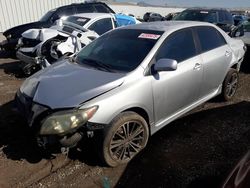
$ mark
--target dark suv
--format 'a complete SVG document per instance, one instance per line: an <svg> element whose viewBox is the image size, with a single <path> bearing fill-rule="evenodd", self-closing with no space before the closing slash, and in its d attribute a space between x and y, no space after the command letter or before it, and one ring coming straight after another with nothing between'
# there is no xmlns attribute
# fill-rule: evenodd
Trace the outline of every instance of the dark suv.
<svg viewBox="0 0 250 188"><path fill-rule="evenodd" d="M37 22L33 22L21 25L11 28L5 31L3 34L7 39L0 44L0 48L1 47L7 50L11 50L15 49L17 43L19 38L20 38L22 33L27 30L32 28L47 28L53 25L55 21L62 17L62 16L66 16L75 14L80 13L98 12L105 13L114 13L114 12L109 6L104 3L100 2L95 2L91 3L76 3L64 6L59 7L49 11L38 21Z"/></svg>
<svg viewBox="0 0 250 188"><path fill-rule="evenodd" d="M144 14L143 19L145 22L158 21L163 21L164 20L164 16L163 18L160 14L156 13L148 12Z"/></svg>
<svg viewBox="0 0 250 188"><path fill-rule="evenodd" d="M234 24L234 22L233 18L231 14L228 10L224 9L212 8L190 8L183 11L174 18L174 20L184 20L208 22L213 23L218 26L225 31L225 32L230 33L231 29Z"/></svg>

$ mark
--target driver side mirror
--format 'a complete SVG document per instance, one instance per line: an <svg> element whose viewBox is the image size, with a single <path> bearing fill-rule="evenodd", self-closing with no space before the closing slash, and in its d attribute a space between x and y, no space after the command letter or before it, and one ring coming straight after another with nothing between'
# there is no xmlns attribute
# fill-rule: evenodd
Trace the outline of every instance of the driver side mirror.
<svg viewBox="0 0 250 188"><path fill-rule="evenodd" d="M153 69L153 70L157 72L166 71L175 71L177 68L177 61L172 59L167 59L163 58L165 59L160 59L154 64Z"/></svg>

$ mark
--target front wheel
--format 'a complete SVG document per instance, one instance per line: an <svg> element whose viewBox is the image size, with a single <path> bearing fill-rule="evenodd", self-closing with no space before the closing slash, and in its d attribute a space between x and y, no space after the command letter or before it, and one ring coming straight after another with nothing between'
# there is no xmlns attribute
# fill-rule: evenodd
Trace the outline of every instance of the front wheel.
<svg viewBox="0 0 250 188"><path fill-rule="evenodd" d="M221 97L222 95L223 100L227 101L231 100L234 96L238 87L238 83L239 79L238 71L234 69L230 69L226 76L224 81L223 84L222 88L222 92Z"/></svg>
<svg viewBox="0 0 250 188"><path fill-rule="evenodd" d="M148 140L149 135L149 131L147 123L141 116L136 113L132 112L123 112L117 117L113 120L108 130L104 131L104 139L102 149L102 158L104 159L105 163L112 167L129 162L132 158L136 156L146 145Z"/></svg>

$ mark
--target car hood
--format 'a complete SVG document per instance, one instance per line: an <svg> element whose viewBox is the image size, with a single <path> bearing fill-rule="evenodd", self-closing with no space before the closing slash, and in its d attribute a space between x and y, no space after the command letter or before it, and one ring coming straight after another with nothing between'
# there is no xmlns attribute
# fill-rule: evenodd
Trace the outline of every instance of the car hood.
<svg viewBox="0 0 250 188"><path fill-rule="evenodd" d="M5 37L11 34L12 38L17 38L21 37L21 34L25 31L32 28L34 28L32 29L44 27L48 27L52 24L50 24L46 22L36 21L38 22L33 22L29 23L16 26L9 29L4 32L3 33L3 34Z"/></svg>
<svg viewBox="0 0 250 188"><path fill-rule="evenodd" d="M59 33L60 32L55 29L48 28L45 28L41 29L30 29L22 33L22 37L28 39L34 39L42 41L45 41L52 38L57 36ZM68 37L69 35L62 33L60 33L61 36Z"/></svg>
<svg viewBox="0 0 250 188"><path fill-rule="evenodd" d="M71 63L66 59L51 66L35 74L26 80L21 87L20 91L26 95L32 98L34 102L50 107L51 109L66 108L77 107L82 103L93 98L111 90L121 85L123 82L124 73L116 73L106 72L98 70L86 68L82 66L77 64Z"/></svg>

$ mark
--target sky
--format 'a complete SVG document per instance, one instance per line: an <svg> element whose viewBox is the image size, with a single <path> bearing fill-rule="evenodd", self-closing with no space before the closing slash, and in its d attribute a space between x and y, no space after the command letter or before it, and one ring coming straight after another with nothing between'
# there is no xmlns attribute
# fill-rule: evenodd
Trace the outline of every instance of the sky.
<svg viewBox="0 0 250 188"><path fill-rule="evenodd" d="M249 8L250 6L250 0L115 0L118 2L138 2L143 1L146 3L148 3L156 5L163 5L167 4L169 6L191 7L198 6L209 7L214 7L233 8L240 8L238 7L245 8Z"/></svg>

